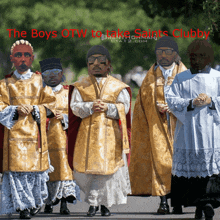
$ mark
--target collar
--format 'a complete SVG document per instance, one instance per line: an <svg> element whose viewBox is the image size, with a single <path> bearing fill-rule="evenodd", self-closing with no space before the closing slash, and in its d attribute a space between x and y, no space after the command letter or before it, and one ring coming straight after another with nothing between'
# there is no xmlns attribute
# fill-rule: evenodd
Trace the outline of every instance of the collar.
<svg viewBox="0 0 220 220"><path fill-rule="evenodd" d="M174 68L176 64L174 63L176 62L174 62L171 67L172 68L167 69L163 68L160 64L159 66L160 70L161 70L163 75L165 79L166 80L170 75L171 77Z"/></svg>
<svg viewBox="0 0 220 220"><path fill-rule="evenodd" d="M33 76L33 71L32 73L30 69L29 68L26 74L19 74L17 70L14 71L15 76L19 79L24 80L31 78L32 74Z"/></svg>
<svg viewBox="0 0 220 220"><path fill-rule="evenodd" d="M61 90L63 86L60 84L54 87L51 87L53 92L57 92Z"/></svg>
<svg viewBox="0 0 220 220"><path fill-rule="evenodd" d="M175 66L175 62L174 62L169 69L167 69L163 68L160 64L159 66L162 72L170 71L174 71L173 70Z"/></svg>
<svg viewBox="0 0 220 220"><path fill-rule="evenodd" d="M105 81L107 77L95 77L98 83L100 83L103 78L103 83Z"/></svg>
<svg viewBox="0 0 220 220"><path fill-rule="evenodd" d="M190 68L190 70L192 74L205 73L210 73L211 69L211 68L208 64L204 69L200 70L197 70L199 71L192 69L194 68Z"/></svg>

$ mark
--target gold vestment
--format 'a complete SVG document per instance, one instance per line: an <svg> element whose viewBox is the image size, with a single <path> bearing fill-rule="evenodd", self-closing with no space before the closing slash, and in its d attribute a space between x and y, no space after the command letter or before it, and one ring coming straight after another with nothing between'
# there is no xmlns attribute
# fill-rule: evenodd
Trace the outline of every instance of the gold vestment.
<svg viewBox="0 0 220 220"><path fill-rule="evenodd" d="M154 71L155 63L147 73L147 74L142 84L136 99L133 115L131 137L131 160L129 168L130 179L131 183L132 195L147 195L160 196L167 195L171 189L171 171L172 165L173 143L173 136L175 129L176 118L170 113L161 114L158 110L157 103L165 103L164 94L164 87L165 81L162 72L158 66ZM175 66L171 77L168 77L169 84L171 84L176 74L187 69L181 61L180 64ZM169 122L167 119L169 116Z"/></svg>
<svg viewBox="0 0 220 220"><path fill-rule="evenodd" d="M47 86L43 88L42 78L40 74L33 73L30 79L18 80L14 74L10 77L0 81L0 111L4 110L7 106L12 105L18 106L22 104L37 105L39 108L41 122L39 128L31 113L26 116L19 115L18 119L10 130L5 127L4 130L3 157L3 172L7 171L22 172L40 172L49 169L48 156L48 150L46 134L46 111L45 107L51 110L55 107L55 98L51 88ZM39 131L40 133L40 140L39 137ZM38 145L39 141L41 145Z"/></svg>
<svg viewBox="0 0 220 220"><path fill-rule="evenodd" d="M129 153L129 145L127 131L125 110L124 109L124 104L120 103L116 103L117 98L122 89L129 87L127 85L111 76L107 77L103 84L102 81L98 84L94 76L89 76L73 84L78 90L84 102L92 102L99 99L106 103L114 103L117 108L121 122L121 128L122 132L120 131L119 120L112 119L107 117L105 112L95 112L88 117L82 119L79 129L77 137L74 151L73 166L75 171L90 174L109 175L114 173L125 164L122 158L122 151L125 153Z"/></svg>
<svg viewBox="0 0 220 220"><path fill-rule="evenodd" d="M51 163L55 170L51 173L49 174L50 178L50 181L56 181L73 180L73 176L72 171L68 164L66 148L67 144L67 140L66 131L64 131L62 125L61 120L59 120L54 117L49 119L49 124L47 134L48 142L48 146ZM56 99L56 110L68 115L68 89L66 89L62 88L59 92L54 92Z"/></svg>

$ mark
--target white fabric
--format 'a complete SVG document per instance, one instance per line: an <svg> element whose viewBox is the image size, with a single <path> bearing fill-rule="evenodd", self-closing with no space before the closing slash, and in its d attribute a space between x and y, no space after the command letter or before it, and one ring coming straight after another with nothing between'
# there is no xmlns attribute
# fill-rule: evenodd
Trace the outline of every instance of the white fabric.
<svg viewBox="0 0 220 220"><path fill-rule="evenodd" d="M127 155L123 154L123 159L125 163L124 167L119 168L117 172L112 175L95 175L89 174L79 173L75 171L74 174L75 179L80 188L85 194L85 202L89 203L90 206L106 205L104 206L109 207L110 207L115 204L119 205L120 204L126 204L127 202L127 194L130 194L131 192L130 180L129 175L126 156Z"/></svg>
<svg viewBox="0 0 220 220"><path fill-rule="evenodd" d="M174 148L172 172L173 175L182 176L189 178L198 176L203 177L210 176L220 173L220 72L213 69L211 69L210 73L203 73L193 74L188 70L176 75L174 80L167 95L167 102L172 113L177 117L177 121L174 140ZM197 97L201 93L205 93L212 98L215 105L216 110L209 109L209 105L199 107L195 106L194 110L187 112L187 107L189 104L189 100Z"/></svg>
<svg viewBox="0 0 220 220"><path fill-rule="evenodd" d="M161 70L165 80L166 82L169 76L170 78L172 75L173 70L175 66L175 61L169 69L167 69L163 68L160 64L159 66L160 70Z"/></svg>
<svg viewBox="0 0 220 220"><path fill-rule="evenodd" d="M1 214L6 214L15 213L17 208L18 209L22 210L26 209L35 208L43 205L48 195L48 192L46 183L49 179L48 172L46 171L44 172L5 172L3 176L1 202Z"/></svg>
<svg viewBox="0 0 220 220"><path fill-rule="evenodd" d="M77 200L73 200L73 204L76 204L78 199L80 201L81 201L80 196L80 189L78 185L76 184L74 180L67 180L65 181L51 181L47 182L48 189L49 193L49 195L46 201L47 206L48 205L52 205L56 200L57 199L61 200L62 198L66 198L70 196L74 196Z"/></svg>
<svg viewBox="0 0 220 220"><path fill-rule="evenodd" d="M11 129L15 123L15 120L13 120L14 114L15 116L17 106L14 106L10 105L12 106L7 106L5 109L0 112L0 122L1 124L9 129Z"/></svg>
<svg viewBox="0 0 220 220"><path fill-rule="evenodd" d="M57 92L61 90L63 87L61 84L58 85L54 87L51 87L53 92Z"/></svg>
<svg viewBox="0 0 220 220"><path fill-rule="evenodd" d="M165 99L166 101L166 95L168 91L170 86L168 84L167 86L168 77L171 77L175 66L176 65L175 62L174 62L171 67L172 68L166 69L159 65L160 70L161 70L165 80L164 87L164 91Z"/></svg>
<svg viewBox="0 0 220 220"><path fill-rule="evenodd" d="M63 114L63 119L60 121L62 122L64 126L63 125L63 130L69 129L68 128L69 124L68 115L67 114Z"/></svg>
<svg viewBox="0 0 220 220"><path fill-rule="evenodd" d="M24 80L31 78L32 74L33 76L33 72L31 72L30 68L29 70L28 68L27 73L23 74L19 74L17 70L14 71L15 76L19 79Z"/></svg>
<svg viewBox="0 0 220 220"><path fill-rule="evenodd" d="M93 114L92 106L93 108L93 102L83 102L83 100L77 88L74 88L71 99L70 106L74 114L79 117L82 118L88 117L88 116ZM130 96L127 90L128 89L123 89L119 94L116 101L118 103L123 103L125 107L125 114L127 114L129 110L130 106ZM106 116L111 118L114 119L119 119L119 117L116 105L112 103L107 103L108 107L108 109L106 113ZM104 83L106 79L105 77L101 78L99 78L97 77L96 79L99 84L102 78L103 79L102 83Z"/></svg>

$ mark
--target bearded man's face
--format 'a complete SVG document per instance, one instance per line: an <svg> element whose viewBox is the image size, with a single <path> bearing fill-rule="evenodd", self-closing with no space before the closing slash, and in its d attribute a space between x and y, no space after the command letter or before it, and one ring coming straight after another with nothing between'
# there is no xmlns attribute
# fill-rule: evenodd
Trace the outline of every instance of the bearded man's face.
<svg viewBox="0 0 220 220"><path fill-rule="evenodd" d="M172 65L172 64L176 59L178 54L171 48L167 47L161 47L156 50L156 52L157 62L163 67L167 67Z"/></svg>

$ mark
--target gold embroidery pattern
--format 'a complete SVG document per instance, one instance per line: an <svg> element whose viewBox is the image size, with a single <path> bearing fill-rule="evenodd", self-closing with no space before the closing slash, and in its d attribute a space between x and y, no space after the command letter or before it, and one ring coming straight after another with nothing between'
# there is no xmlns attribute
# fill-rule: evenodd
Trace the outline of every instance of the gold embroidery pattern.
<svg viewBox="0 0 220 220"><path fill-rule="evenodd" d="M122 157L122 145L123 143L119 127L118 120L114 120L106 117L106 113L102 112L95 112L90 116L82 119L78 133L74 151L74 157L73 161L74 171L90 174L95 174L110 175L116 172L118 168L124 165ZM100 87L98 87L96 79L89 77L84 78L81 82L74 83L74 85L79 91L82 97L83 101L87 102L96 100L98 98L107 103L113 103L117 105L116 101L118 96L122 89L123 89L129 86L112 77L108 76L103 85L100 81ZM122 126L126 126L126 124Z"/></svg>

